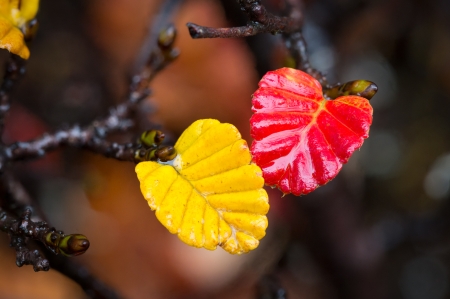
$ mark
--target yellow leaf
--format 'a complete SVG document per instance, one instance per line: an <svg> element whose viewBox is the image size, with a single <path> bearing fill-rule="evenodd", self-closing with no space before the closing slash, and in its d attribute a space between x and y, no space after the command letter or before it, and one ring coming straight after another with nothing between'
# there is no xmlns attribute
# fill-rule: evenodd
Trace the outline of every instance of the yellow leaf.
<svg viewBox="0 0 450 299"><path fill-rule="evenodd" d="M189 245L214 250L219 245L225 250L233 254L245 253L256 248L263 237L268 224L266 215L269 209L267 192L263 189L264 182L261 170L257 165L251 163L251 156L246 142L234 126L211 119L195 121L181 136L174 146L178 153L175 159L166 163L142 162L135 167L141 190L151 209L156 211L156 217L171 233L176 234L181 240Z"/></svg>
<svg viewBox="0 0 450 299"><path fill-rule="evenodd" d="M22 30L25 30L26 24L34 18L37 12L39 5L39 0L0 0L0 48L6 49L24 59L28 59L30 54L29 50L25 43Z"/></svg>

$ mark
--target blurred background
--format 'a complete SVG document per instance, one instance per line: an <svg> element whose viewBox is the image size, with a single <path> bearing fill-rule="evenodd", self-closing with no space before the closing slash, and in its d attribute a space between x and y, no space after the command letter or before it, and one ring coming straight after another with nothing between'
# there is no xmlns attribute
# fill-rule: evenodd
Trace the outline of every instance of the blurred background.
<svg viewBox="0 0 450 299"><path fill-rule="evenodd" d="M284 196L278 190L268 190L271 204L268 233L257 250L243 256L232 256L220 249L213 252L189 247L168 232L157 220L140 193L133 165L72 149L58 151L39 161L16 163L14 170L32 196L38 201L54 226L67 232L87 235L92 244L87 253L75 259L126 298L283 298L278 288L283 287L291 299L368 298L441 299L450 297L450 2L443 0L428 1L384 0L308 0L304 3L305 21L304 31L312 66L326 73L331 83L362 79L375 81L380 92L370 101L374 108L374 119L369 138L333 181L305 197ZM42 1L38 18L40 25L38 35L31 45L31 55L24 80L16 87L4 137L6 142L25 141L68 124L85 124L105 114L109 106L119 103L126 95L130 71L150 21L162 1L124 0L70 1ZM234 1L186 0L173 18L179 34L176 44L182 55L152 81L153 94L140 113L141 123L153 123L176 138L186 127L199 118L214 118L235 124L250 144L249 127L251 96L265 71L282 67L287 55L279 36L265 34L246 39L191 40L185 26L187 22L216 27L246 24L246 19ZM0 298L87 298L79 286L56 271L34 273L31 266L18 268L6 234L0 234ZM283 0L270 0L265 4L275 13L284 10ZM115 136L118 141L134 140L142 127L134 134ZM9 57L6 51L0 51L3 62Z"/></svg>

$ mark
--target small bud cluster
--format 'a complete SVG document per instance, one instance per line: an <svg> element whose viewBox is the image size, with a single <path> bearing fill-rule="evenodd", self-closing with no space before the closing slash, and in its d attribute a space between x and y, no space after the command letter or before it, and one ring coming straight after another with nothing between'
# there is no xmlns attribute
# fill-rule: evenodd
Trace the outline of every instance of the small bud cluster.
<svg viewBox="0 0 450 299"><path fill-rule="evenodd" d="M378 88L376 84L370 81L364 80L354 80L356 81L351 81L344 84L337 84L328 89L324 89L324 96L329 99L335 99L341 96L355 95L363 97L369 100L376 94Z"/></svg>
<svg viewBox="0 0 450 299"><path fill-rule="evenodd" d="M161 131L157 130L150 130L143 132L141 136L138 141L138 145L141 147L135 151L135 160L137 163L145 161L157 161L166 162L172 160L176 157L177 153L173 146L161 145L161 144L164 139L165 135Z"/></svg>
<svg viewBox="0 0 450 299"><path fill-rule="evenodd" d="M179 50L175 48L173 48L177 32L175 26L171 24L167 26L167 27L160 31L158 38L158 46L160 49L163 55L165 60L170 62L177 58L179 55Z"/></svg>
<svg viewBox="0 0 450 299"><path fill-rule="evenodd" d="M45 235L45 240L44 244L51 250L56 254L62 253L65 256L75 256L83 254L88 249L90 245L89 241L86 236L80 234L76 234L66 235L61 232L51 231Z"/></svg>

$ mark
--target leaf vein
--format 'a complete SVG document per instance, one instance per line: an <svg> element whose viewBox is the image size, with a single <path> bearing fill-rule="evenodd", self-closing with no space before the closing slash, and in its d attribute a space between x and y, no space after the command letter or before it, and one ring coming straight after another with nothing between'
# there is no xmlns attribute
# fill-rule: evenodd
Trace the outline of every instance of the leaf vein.
<svg viewBox="0 0 450 299"><path fill-rule="evenodd" d="M183 214L181 219L179 227L178 226L177 230L179 234L181 232L181 228L183 224L185 219L185 215L187 210L188 204L191 197L194 189L192 188L190 193L188 197L187 196L186 204L184 208Z"/></svg>

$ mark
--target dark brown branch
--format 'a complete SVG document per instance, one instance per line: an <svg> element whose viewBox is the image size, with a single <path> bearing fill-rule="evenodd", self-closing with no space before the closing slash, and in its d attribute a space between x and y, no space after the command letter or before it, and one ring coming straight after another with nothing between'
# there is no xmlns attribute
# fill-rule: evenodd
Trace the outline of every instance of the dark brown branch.
<svg viewBox="0 0 450 299"><path fill-rule="evenodd" d="M133 160L135 150L132 143L122 144L107 141L101 138L96 137L90 128L83 130L76 126L66 130L60 130L53 134L47 134L36 140L28 142L17 142L5 149L6 156L10 161L27 160L38 158L53 150L65 145L70 146L87 149L110 158L114 158L121 161L128 161L133 162Z"/></svg>
<svg viewBox="0 0 450 299"><path fill-rule="evenodd" d="M178 57L179 53L178 49L173 48L176 36L176 30L173 24L169 24L162 29L161 29L156 37L156 43L157 47L150 53L148 55L144 65L141 66L138 73L132 77L132 81L130 87L130 95L135 97L148 91L148 86L156 74ZM148 38L153 41L153 35L149 35ZM140 63L140 59L138 59L137 64ZM171 4L171 1L167 2Z"/></svg>
<svg viewBox="0 0 450 299"><path fill-rule="evenodd" d="M152 54L158 47L158 41L161 31L165 31L169 24L168 22L176 12L183 1L181 0L166 0L162 5L157 15L156 15L151 19L147 33L135 62L134 67L134 73L136 74L140 73L143 68L148 64L149 58Z"/></svg>
<svg viewBox="0 0 450 299"><path fill-rule="evenodd" d="M296 64L296 68L301 70L309 74L313 77L320 82L323 87L328 88L330 87L324 74L317 70L311 67L308 56L307 51L306 42L301 31L300 31L289 34L283 34L283 38L285 42L286 47L289 51Z"/></svg>
<svg viewBox="0 0 450 299"><path fill-rule="evenodd" d="M40 251L36 249L32 250L27 247L24 238L20 236L12 235L11 240L10 246L16 249L16 266L21 267L24 265L32 265L35 272L44 271L49 271L49 263L47 259L43 257Z"/></svg>
<svg viewBox="0 0 450 299"><path fill-rule="evenodd" d="M252 36L261 33L269 32L264 25L258 23L252 24L246 25L248 26L225 28L217 28L201 26L193 23L187 23L188 30L192 38L196 39L201 38L236 38Z"/></svg>
<svg viewBox="0 0 450 299"><path fill-rule="evenodd" d="M108 133L116 131L124 131L130 128L134 123L131 119L127 119L129 115L140 101L148 95L146 94L132 97L131 100L110 110L110 114L102 120L95 121L90 125L84 128L75 125L67 129L60 130L52 134L46 134L34 140L27 142L18 142L5 147L3 154L6 160L11 161L34 159L43 156L48 152L56 149L64 145L88 149L106 156L125 161L133 161L134 151L131 144L122 145L109 142L104 139Z"/></svg>
<svg viewBox="0 0 450 299"><path fill-rule="evenodd" d="M56 270L63 274L74 281L79 284L81 288L85 291L89 298L96 299L117 299L121 298L111 287L107 285L96 277L95 275L91 274L89 270L83 266L70 259L55 255L49 255L48 258L51 268Z"/></svg>
<svg viewBox="0 0 450 299"><path fill-rule="evenodd" d="M47 133L37 139L26 142L19 142L9 145L0 144L0 173L2 177L4 198L0 198L0 229L10 236L11 246L15 248L17 255L16 262L18 266L27 265L33 265L35 271L48 270L50 264L63 274L78 282L90 297L110 299L119 298L117 294L82 267L55 255L60 253L66 256L78 255L86 251L89 246L89 241L82 235L66 235L61 231L57 231L44 221L31 221L31 208L34 204L20 183L13 178L5 169L5 165L20 160L25 160L42 157L48 152L64 146L70 146L87 149L118 160L135 161L135 153L137 149L142 149L142 145L129 143L121 144L111 142L106 139L110 133L120 131L128 131L135 125L134 114L140 102L150 95L149 83L154 76L178 56L178 51L173 47L176 34L174 26L167 26L165 22L179 6L182 0L170 0L164 2L153 26L153 31L147 36L137 63L137 69L131 80L130 89L125 102L110 110L108 115L102 119L94 121L86 127L76 125L51 133ZM3 83L0 88L0 137L3 132L4 118L10 106L8 93L14 83L24 71L24 61L13 55L8 63ZM29 241L35 241L54 253L47 259L42 255L40 250L30 248ZM155 155L166 148L155 145ZM34 207L38 212L41 219L46 219L38 207Z"/></svg>
<svg viewBox="0 0 450 299"><path fill-rule="evenodd" d="M109 133L116 131L125 131L134 126L134 121L131 116L138 104L150 94L148 86L150 81L157 72L161 70L178 56L178 51L172 48L176 34L175 28L171 25L161 31L158 37L158 48L151 53L146 64L142 69L140 73L134 76L127 101L110 110L109 115L103 119L92 122L89 126L82 128L76 124L70 128L60 130L52 134L46 134L34 140L27 142L17 142L5 147L0 155L0 173L3 169L7 161L27 160L42 157L48 152L56 149L62 146L72 146L91 150L102 155L124 161L134 161L134 154L137 149L132 143L123 144L111 143L105 139Z"/></svg>
<svg viewBox="0 0 450 299"><path fill-rule="evenodd" d="M45 249L49 249L45 243L37 243L39 249L30 249L27 245L26 241L30 237L24 237L20 234L11 234L9 227L15 222L14 218L10 216L5 212L0 209L0 219L2 230L10 233L11 245L16 251L16 264L20 267L24 265L33 265L34 271L46 271L51 267L77 282L86 292L90 298L105 299L115 299L120 298L113 290L101 281L91 274L83 266L76 264L70 259L53 254L50 254L45 258L42 253ZM8 173L3 175L3 178L6 195L4 198L7 202L2 204L8 206L9 210L16 214L20 211L26 211L31 205L36 210L38 217L45 221L45 216L40 209L38 205L34 205L32 199L19 181ZM49 250L55 253L56 246ZM58 232L53 236L61 237ZM49 240L52 240L51 235Z"/></svg>
<svg viewBox="0 0 450 299"><path fill-rule="evenodd" d="M83 288L90 298L103 299L115 299L120 298L112 289L90 273L89 270L67 258L60 255L49 254L45 259L41 253L46 245L42 243L37 243L39 249L30 250L25 243L26 238L15 235L11 239L11 243L16 250L16 262L18 266L27 265L31 265L38 270L46 270L50 267L62 273L76 282ZM32 199L23 187L21 183L8 173L3 175L6 192L10 195L5 197L14 199L14 201L7 200L7 204L12 212L24 211L32 205L38 217L47 222L44 215L38 205L34 205Z"/></svg>
<svg viewBox="0 0 450 299"><path fill-rule="evenodd" d="M287 297L286 290L282 287L278 278L273 274L269 275L266 275L262 277L258 283L257 288L257 299L286 299Z"/></svg>
<svg viewBox="0 0 450 299"><path fill-rule="evenodd" d="M95 121L90 125L84 128L75 125L67 129L63 129L51 134L46 134L34 140L27 142L17 142L8 146L3 149L3 155L0 156L0 173L3 169L6 161L12 161L33 159L38 158L44 155L48 152L56 149L62 146L70 146L88 149L105 156L124 161L134 161L134 154L137 149L130 143L124 144L112 143L104 139L108 134L115 131L125 131L134 125L134 120L131 119L131 114L136 108L138 104L150 94L148 84L155 74L177 57L178 53L172 46L175 38L176 32L173 26L169 26L160 33L158 40L158 50L152 52L149 57L148 61L139 74L134 76L127 101L110 110L109 115L103 119Z"/></svg>
<svg viewBox="0 0 450 299"><path fill-rule="evenodd" d="M303 19L301 14L293 14L289 17L280 17L269 13L259 0L237 0L242 10L246 13L249 20L246 26L229 28L214 28L201 26L191 23L186 23L192 38L231 38L246 37L262 33L270 33L275 34L283 32L285 33L298 32L301 28Z"/></svg>
<svg viewBox="0 0 450 299"><path fill-rule="evenodd" d="M4 127L4 120L6 115L9 110L11 105L10 100L9 93L15 84L22 76L25 72L25 61L18 56L13 54L11 54L5 68L5 72L2 83L0 87L0 136L2 136ZM2 141L0 139L0 144Z"/></svg>
<svg viewBox="0 0 450 299"><path fill-rule="evenodd" d="M306 44L302 33L303 15L301 7L301 1L295 0L286 0L289 13L289 17L281 17L268 13L266 9L259 0L238 0L240 7L247 15L249 21L246 26L226 28L215 28L202 26L191 23L186 23L192 38L235 38L251 36L262 33L273 33L271 34L283 33L283 37L286 46L295 62L295 67L308 73L316 79L326 88L330 87L324 74L311 67L307 53Z"/></svg>
<svg viewBox="0 0 450 299"><path fill-rule="evenodd" d="M134 121L130 118L132 113L136 108L138 104L150 94L150 90L145 86L139 86L131 91L127 101L110 110L108 115L103 119L94 121L89 126L82 128L78 124L66 129L59 130L52 134L47 133L37 139L27 142L17 142L3 148L2 153L0 153L0 173L3 172L6 162L11 161L35 159L43 156L48 152L56 149L64 145L88 149L103 155L125 161L133 161L133 150L130 144L122 145L106 141L105 139L109 133L117 131L125 131L134 125Z"/></svg>
<svg viewBox="0 0 450 299"><path fill-rule="evenodd" d="M24 265L33 265L34 271L45 271L49 270L49 262L41 254L39 250L33 250L28 248L27 244L29 239L38 241L45 245L46 248L50 250L55 254L61 253L68 256L83 254L89 248L89 241L83 235L64 235L63 231L58 231L54 228L49 226L46 222L40 221L36 222L31 219L31 209L26 209L22 216L18 218L11 216L0 208L0 229L9 234L11 242L10 244L16 251L16 264L20 267Z"/></svg>
<svg viewBox="0 0 450 299"><path fill-rule="evenodd" d="M321 83L321 85L325 87L329 87L328 83L325 76L317 70L311 67L308 56L306 42L303 36L301 28L293 32L283 32L283 39L288 50L291 56L295 62L295 67L309 74ZM302 12L301 1L295 0L285 0L288 4L290 11L290 18L297 18L298 16L302 16Z"/></svg>

